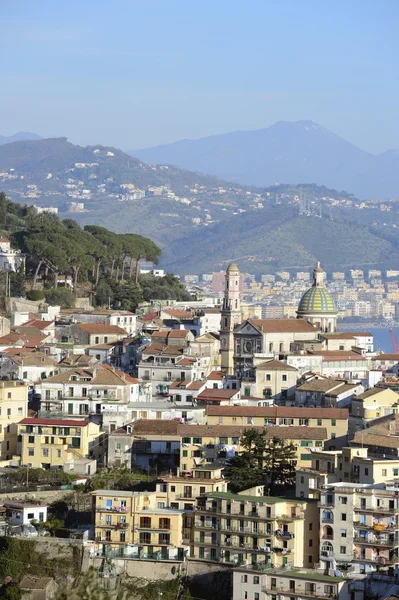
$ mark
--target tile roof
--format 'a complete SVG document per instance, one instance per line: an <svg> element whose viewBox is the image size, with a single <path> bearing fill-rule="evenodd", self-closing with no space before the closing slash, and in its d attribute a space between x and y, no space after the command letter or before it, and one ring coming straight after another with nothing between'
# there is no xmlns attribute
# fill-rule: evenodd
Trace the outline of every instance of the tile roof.
<svg viewBox="0 0 399 600"><path fill-rule="evenodd" d="M157 331L156 331L151 335L151 339L156 338L169 339L167 338L176 339L183 339L189 335L191 333L187 330L179 330L181 329L169 330L162 329Z"/></svg>
<svg viewBox="0 0 399 600"><path fill-rule="evenodd" d="M33 319L24 324L26 326L33 326L39 330L43 330L54 324L54 321L44 321L36 319Z"/></svg>
<svg viewBox="0 0 399 600"><path fill-rule="evenodd" d="M324 359L334 361L350 360L367 361L366 357L356 352L350 350L346 351L336 350L308 350L308 355L322 356Z"/></svg>
<svg viewBox="0 0 399 600"><path fill-rule="evenodd" d="M132 383L139 383L139 380L132 377L127 374L108 365L101 364L95 367L81 368L75 368L67 369L58 374L48 378L42 382L46 384L59 383L68 383L72 377L85 378L90 379L90 384L94 385L115 386L128 385Z"/></svg>
<svg viewBox="0 0 399 600"><path fill-rule="evenodd" d="M199 380L195 381L187 380L183 380L185 381L176 381L172 383L169 387L169 389L177 389L198 390L202 388L202 387L206 385L206 381Z"/></svg>
<svg viewBox="0 0 399 600"><path fill-rule="evenodd" d="M162 309L162 312L168 315L175 319L191 319L194 317L193 316L192 312L184 310L178 309Z"/></svg>
<svg viewBox="0 0 399 600"><path fill-rule="evenodd" d="M290 371L297 372L296 368L285 363L281 361L275 360L270 360L256 365L256 370L268 371L269 370Z"/></svg>
<svg viewBox="0 0 399 600"><path fill-rule="evenodd" d="M143 355L149 355L147 354L156 355L167 355L178 356L183 354L183 349L178 346L168 346L160 344L152 344L152 343L146 347L142 352Z"/></svg>
<svg viewBox="0 0 399 600"><path fill-rule="evenodd" d="M313 408L291 407L274 406L270 407L246 406L208 406L206 412L208 416L258 416L267 418L278 418L287 417L327 419L335 418L347 420L349 415L347 408Z"/></svg>
<svg viewBox="0 0 399 600"><path fill-rule="evenodd" d="M56 366L57 362L46 354L39 352L28 352L19 355L15 355L11 357L12 361L19 366Z"/></svg>
<svg viewBox="0 0 399 600"><path fill-rule="evenodd" d="M399 362L399 354L388 354L390 353L385 354L383 353L377 356L376 356L374 360L395 360Z"/></svg>
<svg viewBox="0 0 399 600"><path fill-rule="evenodd" d="M331 390L335 389L342 385L343 382L329 379L319 379L315 378L297 387L297 391L322 392L327 392Z"/></svg>
<svg viewBox="0 0 399 600"><path fill-rule="evenodd" d="M226 372L224 371L220 371L214 370L207 376L207 380L212 381L222 381L226 376Z"/></svg>
<svg viewBox="0 0 399 600"><path fill-rule="evenodd" d="M62 359L59 363L60 366L67 366L71 367L76 366L86 366L93 365L96 361L93 357L87 354L71 354Z"/></svg>
<svg viewBox="0 0 399 600"><path fill-rule="evenodd" d="M33 347L40 345L48 336L40 334L36 335L31 335L16 333L10 333L0 338L0 345L12 345L17 343L28 346Z"/></svg>
<svg viewBox="0 0 399 600"><path fill-rule="evenodd" d="M343 383L342 385L335 389L326 393L326 395L333 397L338 397L340 394L353 390L359 386L356 384Z"/></svg>
<svg viewBox="0 0 399 600"><path fill-rule="evenodd" d="M388 448L399 449L399 436L395 436L376 434L370 433L366 430L362 430L355 433L352 443L364 445L377 446L381 448Z"/></svg>
<svg viewBox="0 0 399 600"><path fill-rule="evenodd" d="M182 424L175 421L153 420L147 420L143 419L132 424L133 434L138 436L153 435L172 435L180 437L239 437L249 428L264 432L268 440L273 438L291 440L303 439L312 440L324 440L328 439L327 430L323 427L289 426L285 427L277 426L262 427L243 425L192 425Z"/></svg>
<svg viewBox="0 0 399 600"><path fill-rule="evenodd" d="M208 388L203 391L197 396L197 400L207 401L218 400L228 400L232 399L235 395L239 394L240 390L234 389L210 389Z"/></svg>
<svg viewBox="0 0 399 600"><path fill-rule="evenodd" d="M297 333L313 333L316 335L318 331L315 327L303 319L248 319L248 323L253 325L263 333L284 333L288 332Z"/></svg>
<svg viewBox="0 0 399 600"><path fill-rule="evenodd" d="M45 425L52 426L52 425L76 427L84 427L89 425L89 421L83 420L58 419L40 418L31 418L27 417L29 418L25 418L18 423L20 425Z"/></svg>
<svg viewBox="0 0 399 600"><path fill-rule="evenodd" d="M383 392L385 390L382 388L376 387L372 387L374 388L369 389L355 397L354 399L357 400L363 400Z"/></svg>
<svg viewBox="0 0 399 600"><path fill-rule="evenodd" d="M127 334L126 330L116 325L110 325L99 323L79 323L75 325L84 331L89 334L116 334L125 335Z"/></svg>
<svg viewBox="0 0 399 600"><path fill-rule="evenodd" d="M327 339L351 339L357 337L373 337L371 333L367 332L339 332L337 333L323 333L322 332L321 337Z"/></svg>

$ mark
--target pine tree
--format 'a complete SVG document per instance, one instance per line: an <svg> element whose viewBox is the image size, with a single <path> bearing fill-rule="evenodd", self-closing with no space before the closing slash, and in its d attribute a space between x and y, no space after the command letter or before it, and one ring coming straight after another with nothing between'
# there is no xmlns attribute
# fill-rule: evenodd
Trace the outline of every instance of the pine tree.
<svg viewBox="0 0 399 600"><path fill-rule="evenodd" d="M272 438L265 446L263 467L265 490L267 489L269 495L277 494L277 490L289 486L293 486L295 482L296 447L292 442L276 438Z"/></svg>

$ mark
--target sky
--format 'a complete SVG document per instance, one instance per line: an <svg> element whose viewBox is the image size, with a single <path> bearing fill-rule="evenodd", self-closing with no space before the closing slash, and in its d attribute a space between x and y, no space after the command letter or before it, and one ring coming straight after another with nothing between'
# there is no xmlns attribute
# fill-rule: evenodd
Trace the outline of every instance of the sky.
<svg viewBox="0 0 399 600"><path fill-rule="evenodd" d="M1 91L0 96L0 135L10 135L18 131L32 131L44 137L65 136L75 143L112 145L126 150L232 131L267 127L279 120L312 120L370 152L377 153L399 146L399 118L398 36L399 0L237 0L71 0L67 2L19 0L15 2L0 2L2 29L0 52Z"/></svg>

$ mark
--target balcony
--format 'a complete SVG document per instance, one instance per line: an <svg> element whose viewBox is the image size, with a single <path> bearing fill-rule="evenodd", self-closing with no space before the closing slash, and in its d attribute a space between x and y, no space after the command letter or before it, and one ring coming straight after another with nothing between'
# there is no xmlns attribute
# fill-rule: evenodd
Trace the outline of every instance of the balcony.
<svg viewBox="0 0 399 600"><path fill-rule="evenodd" d="M372 539L368 539L361 536L354 536L354 542L362 545L376 547L382 546L383 547L395 547L397 544L394 539L384 538L379 540L376 536Z"/></svg>
<svg viewBox="0 0 399 600"><path fill-rule="evenodd" d="M293 533L284 531L276 531L275 534L278 537L284 539L292 539L296 536Z"/></svg>
<svg viewBox="0 0 399 600"><path fill-rule="evenodd" d="M273 586L267 585L264 589L265 592L272 595L283 595L292 597L293 596L315 598L328 598L333 599L337 598L337 593L335 592L328 594L323 591L319 591L316 589L304 589L299 586L294 588Z"/></svg>
<svg viewBox="0 0 399 600"><path fill-rule="evenodd" d="M371 506L366 507L357 505L354 506L354 511L362 512L362 513L387 514L392 514L392 515L398 512L399 512L398 508L383 506L385 507L369 507Z"/></svg>
<svg viewBox="0 0 399 600"><path fill-rule="evenodd" d="M101 512L109 512L126 513L127 510L126 507L124 507L118 506L120 507L114 506L109 506L111 507L105 506L96 506L96 511Z"/></svg>
<svg viewBox="0 0 399 600"><path fill-rule="evenodd" d="M334 519L333 515L328 516L326 515L322 515L321 520L322 523L328 523L332 524L334 523Z"/></svg>

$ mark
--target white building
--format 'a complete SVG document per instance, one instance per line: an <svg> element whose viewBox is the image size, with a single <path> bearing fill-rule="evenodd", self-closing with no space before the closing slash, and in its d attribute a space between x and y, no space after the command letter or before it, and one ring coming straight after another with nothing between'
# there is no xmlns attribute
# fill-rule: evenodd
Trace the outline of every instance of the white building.
<svg viewBox="0 0 399 600"><path fill-rule="evenodd" d="M17 250L11 249L10 241L6 238L0 238L0 270L5 271L11 271L15 272L21 269L25 270L25 255Z"/></svg>
<svg viewBox="0 0 399 600"><path fill-rule="evenodd" d="M22 502L6 501L4 505L7 510L7 516L11 525L15 526L22 525L29 525L33 519L34 520L42 523L47 521L47 505L31 502Z"/></svg>

